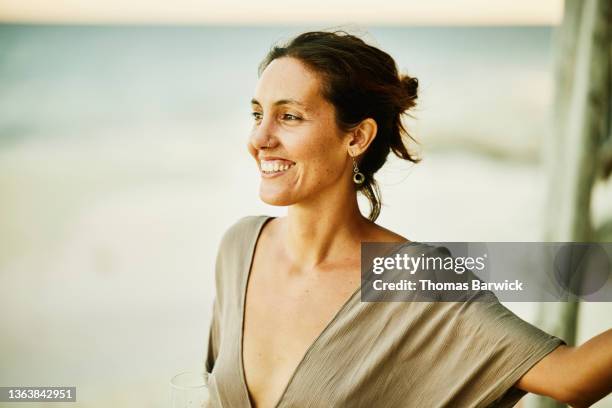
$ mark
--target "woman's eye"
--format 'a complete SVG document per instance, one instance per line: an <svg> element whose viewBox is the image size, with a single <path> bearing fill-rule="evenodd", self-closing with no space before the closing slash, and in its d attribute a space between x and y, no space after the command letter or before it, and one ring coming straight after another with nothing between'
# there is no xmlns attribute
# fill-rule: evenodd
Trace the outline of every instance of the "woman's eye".
<svg viewBox="0 0 612 408"><path fill-rule="evenodd" d="M263 115L259 112L252 112L252 115L255 120L261 120L262 116Z"/></svg>
<svg viewBox="0 0 612 408"><path fill-rule="evenodd" d="M283 117L284 120L294 121L299 120L301 120L301 118L295 115L289 114L284 114Z"/></svg>

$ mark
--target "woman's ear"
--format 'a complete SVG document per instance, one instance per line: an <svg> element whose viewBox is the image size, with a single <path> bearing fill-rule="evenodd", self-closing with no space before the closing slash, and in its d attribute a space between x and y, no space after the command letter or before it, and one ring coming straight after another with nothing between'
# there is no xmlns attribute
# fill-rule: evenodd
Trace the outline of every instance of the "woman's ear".
<svg viewBox="0 0 612 408"><path fill-rule="evenodd" d="M375 120L371 118L366 118L357 125L351 132L351 137L349 140L349 146L350 150L354 156L358 156L365 152L376 136L377 132L377 124Z"/></svg>

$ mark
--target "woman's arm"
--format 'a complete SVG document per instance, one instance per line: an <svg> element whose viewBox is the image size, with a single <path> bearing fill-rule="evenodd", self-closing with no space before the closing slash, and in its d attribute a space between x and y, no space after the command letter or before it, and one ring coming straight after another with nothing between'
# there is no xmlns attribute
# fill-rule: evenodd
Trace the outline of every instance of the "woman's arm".
<svg viewBox="0 0 612 408"><path fill-rule="evenodd" d="M612 390L612 328L594 337L578 347L560 346L541 360L519 379L514 386L525 391L544 395L578 408L587 407L609 394Z"/></svg>

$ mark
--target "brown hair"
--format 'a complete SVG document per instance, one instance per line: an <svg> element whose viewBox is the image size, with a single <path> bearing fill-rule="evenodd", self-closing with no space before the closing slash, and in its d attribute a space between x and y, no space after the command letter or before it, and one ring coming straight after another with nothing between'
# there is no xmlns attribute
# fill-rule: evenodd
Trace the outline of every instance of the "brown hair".
<svg viewBox="0 0 612 408"><path fill-rule="evenodd" d="M358 188L370 202L369 220L375 221L380 213L381 205L381 194L374 175L384 164L390 151L400 158L417 164L421 159L410 154L404 142L404 136L416 142L405 129L401 120L403 114L416 105L418 82L416 78L399 73L395 62L389 54L373 46L369 45L359 38L343 31L326 32L322 31L314 31L301 34L283 46L273 46L259 66L259 76L274 59L285 57L296 58L321 75L323 85L322 90L323 96L335 106L337 126L345 131L349 131L367 117L375 120L378 128L377 135L358 162L359 169L365 175L365 180Z"/></svg>

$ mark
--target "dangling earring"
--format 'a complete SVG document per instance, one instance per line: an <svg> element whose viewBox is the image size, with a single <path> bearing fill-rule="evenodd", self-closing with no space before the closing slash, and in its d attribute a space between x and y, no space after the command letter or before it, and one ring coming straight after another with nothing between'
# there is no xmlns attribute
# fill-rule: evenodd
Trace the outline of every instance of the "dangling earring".
<svg viewBox="0 0 612 408"><path fill-rule="evenodd" d="M353 180L355 184L360 185L365 181L365 177L363 173L361 173L357 165L357 163L354 157L352 157L353 163L353 170L354 174L353 176Z"/></svg>

